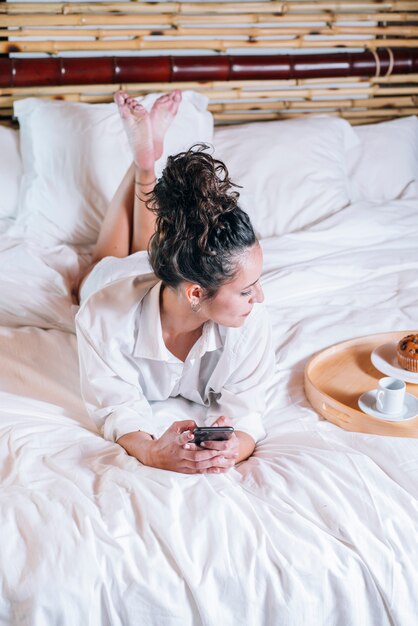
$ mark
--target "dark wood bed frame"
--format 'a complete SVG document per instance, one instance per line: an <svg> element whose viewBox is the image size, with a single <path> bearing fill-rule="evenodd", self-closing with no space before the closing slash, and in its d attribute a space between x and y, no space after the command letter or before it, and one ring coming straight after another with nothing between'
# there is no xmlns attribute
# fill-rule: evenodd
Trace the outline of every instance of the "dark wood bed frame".
<svg viewBox="0 0 418 626"><path fill-rule="evenodd" d="M171 82L198 81L282 80L293 79L384 76L395 74L411 74L418 73L418 49L397 49L379 48L372 52L368 51L353 53L335 53L312 55L254 55L172 56L68 58L64 57L31 59L25 58L0 58L0 88L10 88L37 86Z"/></svg>

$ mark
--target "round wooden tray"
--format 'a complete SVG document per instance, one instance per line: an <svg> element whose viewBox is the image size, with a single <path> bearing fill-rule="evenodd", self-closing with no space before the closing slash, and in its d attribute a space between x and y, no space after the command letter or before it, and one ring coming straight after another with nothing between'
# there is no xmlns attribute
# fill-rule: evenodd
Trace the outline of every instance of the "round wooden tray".
<svg viewBox="0 0 418 626"><path fill-rule="evenodd" d="M386 375L376 369L371 362L371 352L380 345L393 340L398 340L413 331L400 331L366 336L343 342L330 347L313 356L307 364L305 370L305 393L312 406L326 419L346 430L383 435L407 437L418 437L418 417L403 421L392 421L380 419L364 413L358 408L357 400L362 393L376 388L378 380ZM406 383L407 392L418 397L418 385Z"/></svg>

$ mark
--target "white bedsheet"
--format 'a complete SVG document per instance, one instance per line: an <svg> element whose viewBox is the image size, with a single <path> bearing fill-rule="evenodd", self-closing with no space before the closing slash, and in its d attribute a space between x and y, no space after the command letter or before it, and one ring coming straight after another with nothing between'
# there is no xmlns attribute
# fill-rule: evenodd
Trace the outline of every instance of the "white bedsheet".
<svg viewBox="0 0 418 626"><path fill-rule="evenodd" d="M418 515L418 440L348 433L319 418L303 395L303 370L309 355L337 341L373 332L417 328L418 258L418 201L408 200L385 206L353 205L309 230L263 241L265 256L264 290L273 321L278 366L265 421L269 433L252 458L224 476L186 476L142 466L116 445L103 440L95 431L80 400L75 336L70 332L74 310L67 287L78 263L75 251L62 248L46 252L27 243L1 239L0 261L8 260L8 272L2 272L0 288L0 324L30 324L26 327L0 329L0 480L0 557L2 576L0 623L26 625L148 625L367 626L413 626L418 614L418 548L416 536ZM194 414L191 404L176 400L156 408L156 419ZM15 286L24 284L25 299L18 293Z"/></svg>

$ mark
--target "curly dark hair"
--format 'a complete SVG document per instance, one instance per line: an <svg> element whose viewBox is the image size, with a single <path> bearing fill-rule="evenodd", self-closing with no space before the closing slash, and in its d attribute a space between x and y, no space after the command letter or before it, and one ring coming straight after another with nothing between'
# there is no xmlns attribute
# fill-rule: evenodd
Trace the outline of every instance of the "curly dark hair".
<svg viewBox="0 0 418 626"><path fill-rule="evenodd" d="M214 158L206 152L211 147L205 144L196 144L187 151L168 157L166 167L147 200L147 207L156 214L156 227L148 247L149 260L155 274L165 284L174 288L184 281L196 283L205 289L207 298L213 297L221 286L233 279L236 273L239 255L246 249L258 242L249 217L238 205L239 193L232 188L239 187L230 180L227 168L223 162Z"/></svg>

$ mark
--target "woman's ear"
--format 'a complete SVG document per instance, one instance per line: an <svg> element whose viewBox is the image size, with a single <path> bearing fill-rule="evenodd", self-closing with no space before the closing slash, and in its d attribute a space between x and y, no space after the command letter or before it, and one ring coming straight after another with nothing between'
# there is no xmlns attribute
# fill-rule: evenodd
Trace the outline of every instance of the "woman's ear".
<svg viewBox="0 0 418 626"><path fill-rule="evenodd" d="M197 284L187 283L185 287L185 294L190 303L198 301L200 303L201 299L203 296L203 289Z"/></svg>
<svg viewBox="0 0 418 626"><path fill-rule="evenodd" d="M204 293L204 291L199 285L188 283L185 289L185 293L190 305L191 310L195 313L198 313L200 310Z"/></svg>

